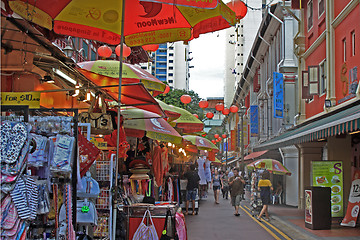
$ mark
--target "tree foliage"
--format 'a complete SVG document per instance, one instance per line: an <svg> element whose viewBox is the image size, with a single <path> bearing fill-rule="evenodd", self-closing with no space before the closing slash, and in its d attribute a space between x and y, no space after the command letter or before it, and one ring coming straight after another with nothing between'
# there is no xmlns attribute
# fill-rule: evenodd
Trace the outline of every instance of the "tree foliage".
<svg viewBox="0 0 360 240"><path fill-rule="evenodd" d="M181 89L171 89L165 96L161 94L156 97L158 99L170 105L176 106L185 109L191 113L193 114L197 114L199 115L199 119L203 119L203 114L199 106L199 101L200 103L201 99L198 94L193 91L194 90L188 91ZM191 102L185 106L180 100L180 97L185 94L186 94L190 96L191 98Z"/></svg>

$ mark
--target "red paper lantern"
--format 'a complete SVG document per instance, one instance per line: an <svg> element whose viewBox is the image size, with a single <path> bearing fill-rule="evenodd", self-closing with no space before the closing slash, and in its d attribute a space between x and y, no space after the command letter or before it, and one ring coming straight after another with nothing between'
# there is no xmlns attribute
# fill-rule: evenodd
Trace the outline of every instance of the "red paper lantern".
<svg viewBox="0 0 360 240"><path fill-rule="evenodd" d="M170 90L170 88L167 84L163 93L163 95L166 95Z"/></svg>
<svg viewBox="0 0 360 240"><path fill-rule="evenodd" d="M207 133L205 133L201 135L203 136L201 137L206 137L207 135Z"/></svg>
<svg viewBox="0 0 360 240"><path fill-rule="evenodd" d="M128 57L131 53L131 48L127 46L124 43L123 48L123 57ZM120 56L120 49L121 45L119 45L115 48L115 52L117 56Z"/></svg>
<svg viewBox="0 0 360 240"><path fill-rule="evenodd" d="M216 142L219 142L218 138L217 140L216 138Z"/></svg>
<svg viewBox="0 0 360 240"><path fill-rule="evenodd" d="M227 138L227 135L226 134L222 134L222 138L225 138L223 139Z"/></svg>
<svg viewBox="0 0 360 240"><path fill-rule="evenodd" d="M217 140L219 138L219 134L215 134L214 136Z"/></svg>
<svg viewBox="0 0 360 240"><path fill-rule="evenodd" d="M141 47L146 51L153 52L157 51L157 50L159 47L159 45L155 44L151 44L149 45L145 45Z"/></svg>
<svg viewBox="0 0 360 240"><path fill-rule="evenodd" d="M111 56L112 52L112 50L109 46L105 45L101 46L98 49L98 55L103 58L107 58Z"/></svg>
<svg viewBox="0 0 360 240"><path fill-rule="evenodd" d="M200 117L196 114L192 114L197 118L198 118Z"/></svg>
<svg viewBox="0 0 360 240"><path fill-rule="evenodd" d="M223 139L219 136L218 139L220 141Z"/></svg>
<svg viewBox="0 0 360 240"><path fill-rule="evenodd" d="M230 112L231 111L227 108L224 108L222 111L223 116L224 115L228 115Z"/></svg>
<svg viewBox="0 0 360 240"><path fill-rule="evenodd" d="M235 12L236 16L236 19L239 20L245 17L247 13L247 8L246 4L242 1L238 0L234 0L228 3L227 4L228 7Z"/></svg>
<svg viewBox="0 0 360 240"><path fill-rule="evenodd" d="M191 97L188 95L183 95L180 97L180 101L184 104L187 104L191 102Z"/></svg>
<svg viewBox="0 0 360 240"><path fill-rule="evenodd" d="M230 108L230 112L235 113L239 112L238 111L238 107L236 105L232 105Z"/></svg>
<svg viewBox="0 0 360 240"><path fill-rule="evenodd" d="M206 116L208 119L212 119L214 116L214 114L212 112L208 112L207 114L206 112Z"/></svg>
<svg viewBox="0 0 360 240"><path fill-rule="evenodd" d="M214 145L216 142L216 140L211 140L211 141Z"/></svg>
<svg viewBox="0 0 360 240"><path fill-rule="evenodd" d="M207 101L203 100L199 102L199 107L203 109L208 107L209 103Z"/></svg>
<svg viewBox="0 0 360 240"><path fill-rule="evenodd" d="M218 111L222 111L224 109L224 105L221 103L219 103L215 105L215 109Z"/></svg>

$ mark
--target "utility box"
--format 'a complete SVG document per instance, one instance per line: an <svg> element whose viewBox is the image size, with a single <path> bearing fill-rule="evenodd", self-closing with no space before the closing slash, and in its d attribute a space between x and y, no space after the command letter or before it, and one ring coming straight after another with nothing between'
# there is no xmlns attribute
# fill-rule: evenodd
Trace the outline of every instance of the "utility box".
<svg viewBox="0 0 360 240"><path fill-rule="evenodd" d="M331 213L331 187L307 187L305 190L305 227L315 230L320 230L331 229L331 224L332 220Z"/></svg>

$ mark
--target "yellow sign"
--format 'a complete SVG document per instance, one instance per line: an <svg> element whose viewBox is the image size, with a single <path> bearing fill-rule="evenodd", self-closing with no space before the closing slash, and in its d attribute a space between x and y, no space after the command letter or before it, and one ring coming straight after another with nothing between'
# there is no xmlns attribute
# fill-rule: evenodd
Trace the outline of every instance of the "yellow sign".
<svg viewBox="0 0 360 240"><path fill-rule="evenodd" d="M97 148L103 150L107 150L107 142L100 142L95 139L96 138L91 138L90 142L94 144Z"/></svg>
<svg viewBox="0 0 360 240"><path fill-rule="evenodd" d="M2 92L1 95L1 104L4 105L28 105L30 109L31 108L40 108L40 92Z"/></svg>

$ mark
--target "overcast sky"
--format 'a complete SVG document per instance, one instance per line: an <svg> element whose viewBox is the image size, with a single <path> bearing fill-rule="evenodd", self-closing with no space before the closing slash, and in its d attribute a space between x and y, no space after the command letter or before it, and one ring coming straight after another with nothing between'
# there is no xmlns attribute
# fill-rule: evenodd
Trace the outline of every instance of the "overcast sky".
<svg viewBox="0 0 360 240"><path fill-rule="evenodd" d="M190 69L190 78L189 85L190 89L198 93L200 97L205 99L208 97L223 97L224 91L224 70L225 53L224 48L225 30L224 30L213 33L203 34L199 38L195 39L190 42L190 51L193 52L189 55L194 59L189 63L195 67Z"/></svg>

